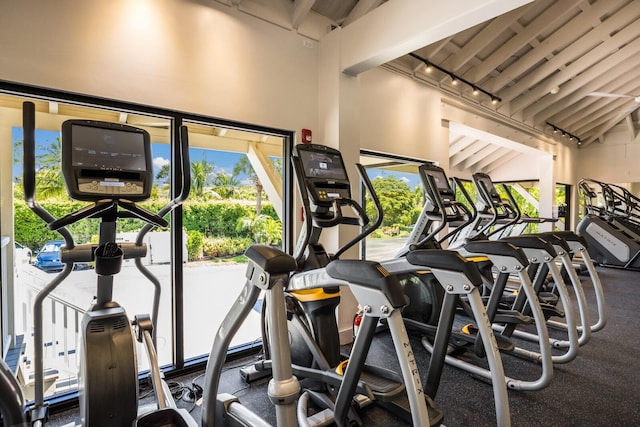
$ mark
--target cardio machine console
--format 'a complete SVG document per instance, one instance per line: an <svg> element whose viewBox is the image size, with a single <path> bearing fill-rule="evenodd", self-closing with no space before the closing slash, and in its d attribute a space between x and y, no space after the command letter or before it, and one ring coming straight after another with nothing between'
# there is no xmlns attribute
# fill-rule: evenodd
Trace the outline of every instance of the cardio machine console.
<svg viewBox="0 0 640 427"><path fill-rule="evenodd" d="M62 169L70 197L77 200L88 201L95 201L103 199L126 199L132 201L146 200L150 197L153 177L152 160L149 134L145 130L131 126L107 122L88 120L66 120L62 126Z"/></svg>
<svg viewBox="0 0 640 427"><path fill-rule="evenodd" d="M350 199L351 197L349 181L342 157L339 151L333 148L316 144L300 144L295 147L294 154L299 158L302 168L302 172L304 179L304 184L307 188L310 197L317 206L331 205L333 199L340 198Z"/></svg>
<svg viewBox="0 0 640 427"><path fill-rule="evenodd" d="M475 184L478 189L485 188L487 192L490 199L486 201L486 195L481 191L478 192L478 197L482 199L486 204L493 205L498 205L502 204L502 199L494 185L492 180L487 174L481 173L475 173L472 177Z"/></svg>
<svg viewBox="0 0 640 427"><path fill-rule="evenodd" d="M447 207L455 199L455 195L451 188L447 177L444 171L441 167L431 164L424 164L419 167L420 175L424 188L429 190L428 180L428 176L432 177L436 185L438 193Z"/></svg>

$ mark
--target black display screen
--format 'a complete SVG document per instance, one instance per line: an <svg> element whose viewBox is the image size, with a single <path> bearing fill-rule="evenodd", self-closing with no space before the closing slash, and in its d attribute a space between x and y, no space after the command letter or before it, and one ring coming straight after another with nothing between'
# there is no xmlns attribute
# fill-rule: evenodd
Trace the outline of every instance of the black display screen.
<svg viewBox="0 0 640 427"><path fill-rule="evenodd" d="M144 137L142 133L74 124L72 128L72 166L95 169L147 172L146 150Z"/></svg>
<svg viewBox="0 0 640 427"><path fill-rule="evenodd" d="M445 191L450 192L451 190L446 176L444 172L436 170L427 170L427 174L432 176L436 184L439 191Z"/></svg>
<svg viewBox="0 0 640 427"><path fill-rule="evenodd" d="M497 191L492 181L488 176L484 175L476 175L476 178L478 182L478 185L484 185L490 197L494 199L500 199L499 193Z"/></svg>
<svg viewBox="0 0 640 427"><path fill-rule="evenodd" d="M314 178L330 180L348 180L346 171L340 154L312 151L304 150L300 150L299 155L304 171L305 176L308 178Z"/></svg>

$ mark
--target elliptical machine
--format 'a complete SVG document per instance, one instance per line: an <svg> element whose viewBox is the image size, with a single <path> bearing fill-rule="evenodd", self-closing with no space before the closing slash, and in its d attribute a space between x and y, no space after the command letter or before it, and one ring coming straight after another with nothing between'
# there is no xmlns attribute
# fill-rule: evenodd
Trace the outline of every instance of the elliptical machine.
<svg viewBox="0 0 640 427"><path fill-rule="evenodd" d="M3 425L10 427L26 427L27 423L24 410L24 399L19 385L13 374L4 361L0 357L0 397L0 414Z"/></svg>
<svg viewBox="0 0 640 427"><path fill-rule="evenodd" d="M351 196L351 186L340 151L330 147L314 144L300 144L295 147L292 159L305 214L305 227L298 241L295 254L299 271L291 277L287 290L291 337L292 359L299 369L297 375L315 380L330 394L336 394L335 421L342 425L355 390L369 398L359 402L360 406L376 403L408 422L436 425L442 421L442 414L435 406L430 398L425 399L417 372L404 370L416 362L398 344L410 345L401 325L401 309L404 305L404 299L397 300L401 289L396 277L392 277L378 263L356 260L339 260L340 256L357 244L378 227L382 221L382 211L379 201L362 165L356 164L361 181L368 192L378 214L375 222L371 223L365 211ZM340 299L340 284L349 286L364 312L364 317L349 358L343 357L340 352L340 341L335 311ZM402 375L380 367L368 365L365 361L377 323L384 318L391 330L398 360L402 369ZM362 227L360 232L331 255L327 253L320 241L322 231L342 224ZM388 289L377 284L371 271L382 272ZM343 207L355 216L343 216ZM334 373L343 371L347 367L343 377ZM318 396L310 389L306 395ZM341 263L350 267L334 268ZM392 303L381 304L387 297ZM389 308L381 313L381 305ZM306 412L305 408L299 407L299 412Z"/></svg>
<svg viewBox="0 0 640 427"><path fill-rule="evenodd" d="M156 322L160 298L160 282L139 262L146 254L146 247L142 242L144 235L153 227L168 227L164 217L187 198L190 188L187 128L182 126L178 154L181 171L180 193L156 214L134 204L147 198L151 195L153 175L149 135L145 130L126 125L88 120L67 120L62 127L62 169L69 196L74 199L94 203L57 220L36 202L35 195L35 104L26 101L23 108L24 146L24 178L25 200L34 213L46 222L48 228L59 232L66 241L59 257L66 267L37 294L34 304L34 326L35 399L31 415L32 423L45 423L47 418L47 407L44 401L43 378L43 301L71 272L75 262L94 262L97 275L97 290L95 302L83 317L80 350L79 394L82 425L135 426L196 426L186 410L177 408L158 366L153 335L153 326ZM136 316L132 328L125 310L112 299L113 281L124 259L135 259L138 267L145 276L151 279L155 287L152 314ZM135 340L144 343L151 367L150 374L157 402L157 409L139 415L138 373ZM66 226L86 218L101 218L98 244L76 245ZM146 223L139 233L136 243L116 243L116 222L118 218L138 218Z"/></svg>

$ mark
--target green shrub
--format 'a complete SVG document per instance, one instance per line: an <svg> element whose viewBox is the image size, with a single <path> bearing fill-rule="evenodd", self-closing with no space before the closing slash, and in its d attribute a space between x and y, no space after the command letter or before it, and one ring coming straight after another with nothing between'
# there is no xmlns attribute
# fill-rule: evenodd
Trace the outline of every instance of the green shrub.
<svg viewBox="0 0 640 427"><path fill-rule="evenodd" d="M274 208L269 204L263 204L261 219L262 231L249 228L237 227L240 218L255 217L255 205L251 203L243 203L228 201L189 201L183 205L183 227L187 230L188 236L187 246L190 260L199 257L201 248L197 235L190 236L192 232L200 232L200 239L218 237L248 239L251 243L243 246L239 253L255 241L276 244L281 240L281 225ZM16 199L14 204L15 216L15 240L35 250L39 249L46 241L62 239L58 232L48 230L44 221L29 209L24 201ZM80 221L67 227L77 244L92 242L99 233L99 218ZM50 199L39 203L57 219L88 205L84 202L73 201L68 199ZM117 232L137 232L145 224L142 220L131 218L120 218L117 222ZM165 200L154 200L140 203L140 206L152 212L157 212L168 202ZM231 251L223 250L224 254Z"/></svg>
<svg viewBox="0 0 640 427"><path fill-rule="evenodd" d="M281 243L282 230L282 226L281 222L267 215L254 215L238 218L236 226L236 230L241 231L249 231L255 242L257 243L269 245L277 245Z"/></svg>
<svg viewBox="0 0 640 427"><path fill-rule="evenodd" d="M187 230L187 244L188 260L194 260L202 258L203 254L203 234L196 230Z"/></svg>
<svg viewBox="0 0 640 427"><path fill-rule="evenodd" d="M219 237L217 238L204 238L203 243L203 255L206 257L228 257L241 254L250 246L254 243L250 238L239 238Z"/></svg>

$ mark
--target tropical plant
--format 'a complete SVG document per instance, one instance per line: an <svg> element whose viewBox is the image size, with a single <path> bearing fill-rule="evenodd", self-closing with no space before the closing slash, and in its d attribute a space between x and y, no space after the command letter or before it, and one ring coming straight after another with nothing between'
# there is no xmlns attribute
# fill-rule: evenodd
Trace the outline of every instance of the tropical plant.
<svg viewBox="0 0 640 427"><path fill-rule="evenodd" d="M372 184L380 202L382 208L383 218L382 226L410 225L416 221L421 209L421 196L420 191L413 190L402 180L393 176L377 177L372 180ZM366 212L372 221L376 218L375 208L372 203L366 202Z"/></svg>
<svg viewBox="0 0 640 427"><path fill-rule="evenodd" d="M234 175L224 172L219 172L215 174L212 182L214 191L222 198L230 198L238 193L238 188L239 182L236 175Z"/></svg>
<svg viewBox="0 0 640 427"><path fill-rule="evenodd" d="M263 186L261 182L251 164L248 157L245 155L243 155L234 167L233 172L233 176L238 176L242 174L247 174L250 180L256 188L256 211L257 215L260 215L262 207L262 192Z"/></svg>
<svg viewBox="0 0 640 427"><path fill-rule="evenodd" d="M195 196L199 197L203 196L205 188L210 184L211 176L215 167L214 163L207 161L203 155L202 159L199 161L191 163L191 193Z"/></svg>
<svg viewBox="0 0 640 427"><path fill-rule="evenodd" d="M43 199L61 197L66 194L66 189L65 184L60 167L53 168L51 167L44 167L36 172L36 190L38 197Z"/></svg>
<svg viewBox="0 0 640 427"><path fill-rule="evenodd" d="M239 231L250 231L251 234L256 243L271 245L275 245L281 243L282 233L282 226L281 222L267 215L263 214L259 215L250 215L245 217L239 218L236 224L236 229Z"/></svg>

